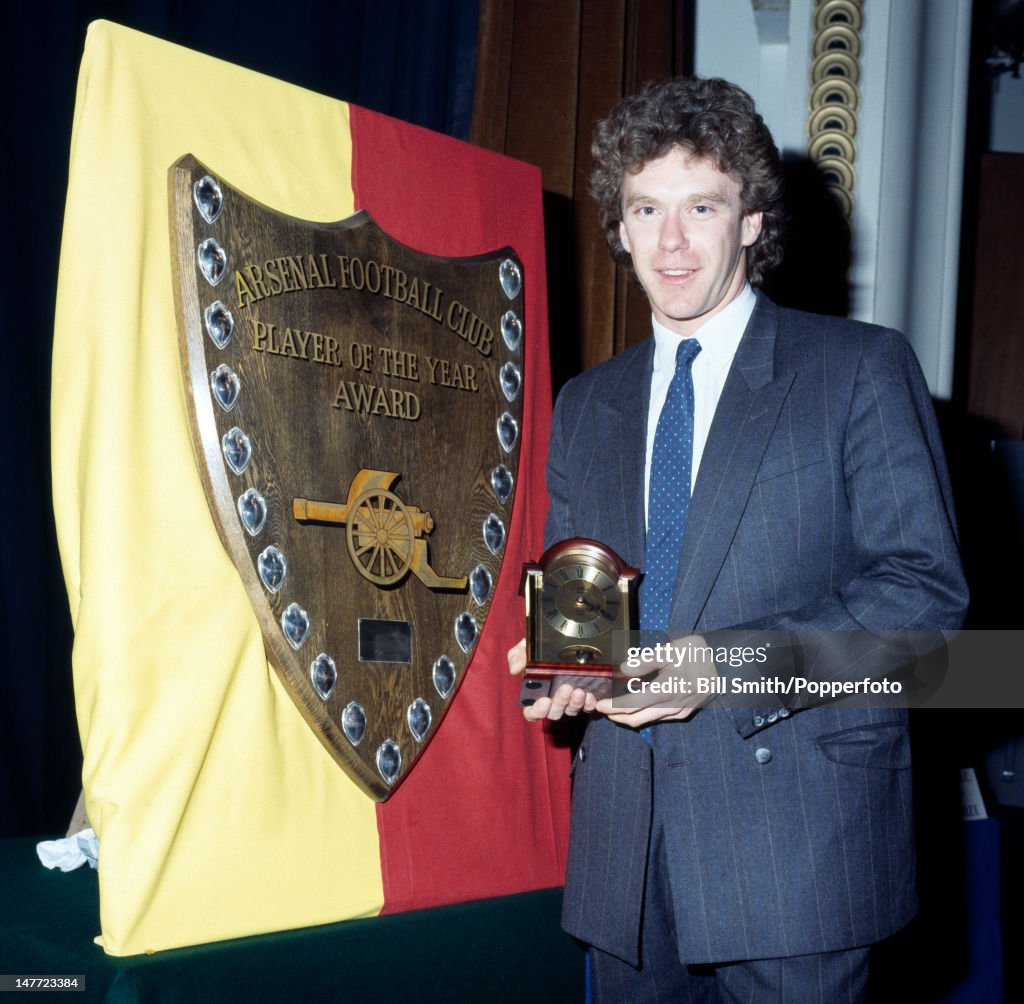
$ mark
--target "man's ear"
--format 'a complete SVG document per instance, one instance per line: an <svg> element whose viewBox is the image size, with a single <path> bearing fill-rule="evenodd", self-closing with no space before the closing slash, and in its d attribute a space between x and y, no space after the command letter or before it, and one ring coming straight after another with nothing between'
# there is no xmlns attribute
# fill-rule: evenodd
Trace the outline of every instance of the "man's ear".
<svg viewBox="0 0 1024 1004"><path fill-rule="evenodd" d="M742 227L742 246L749 247L753 245L757 240L761 232L762 227L763 215L761 211L745 214Z"/></svg>
<svg viewBox="0 0 1024 1004"><path fill-rule="evenodd" d="M627 231L624 221L620 220L618 224L620 240L626 252L632 254Z"/></svg>

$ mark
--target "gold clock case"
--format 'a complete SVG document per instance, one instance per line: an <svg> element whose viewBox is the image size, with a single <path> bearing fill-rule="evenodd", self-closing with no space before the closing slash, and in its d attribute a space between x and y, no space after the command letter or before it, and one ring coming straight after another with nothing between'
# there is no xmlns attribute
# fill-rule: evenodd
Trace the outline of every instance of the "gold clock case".
<svg viewBox="0 0 1024 1004"><path fill-rule="evenodd" d="M636 629L636 588L639 571L627 565L613 550L599 542L583 538L574 538L551 545L538 562L524 564L520 591L525 596L527 661L520 701L526 706L567 682L605 697L611 694L612 679L619 675L620 658L616 657L615 640L624 637L620 633Z"/></svg>

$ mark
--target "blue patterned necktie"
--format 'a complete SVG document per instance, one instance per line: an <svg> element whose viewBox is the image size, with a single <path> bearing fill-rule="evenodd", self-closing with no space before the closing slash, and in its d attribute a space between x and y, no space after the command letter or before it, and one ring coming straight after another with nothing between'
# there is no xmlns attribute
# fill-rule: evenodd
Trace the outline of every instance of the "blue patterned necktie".
<svg viewBox="0 0 1024 1004"><path fill-rule="evenodd" d="M640 594L641 628L645 630L665 630L668 626L672 598L691 496L694 419L694 389L691 364L702 348L695 338L681 340L677 350L675 371L658 422L653 449L649 479L647 532L645 551L645 573Z"/></svg>

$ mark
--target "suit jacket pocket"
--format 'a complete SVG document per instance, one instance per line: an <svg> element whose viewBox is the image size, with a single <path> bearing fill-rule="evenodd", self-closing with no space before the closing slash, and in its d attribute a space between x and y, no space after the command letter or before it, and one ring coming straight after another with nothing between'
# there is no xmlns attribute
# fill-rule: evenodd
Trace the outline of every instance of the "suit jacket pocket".
<svg viewBox="0 0 1024 1004"><path fill-rule="evenodd" d="M860 767L891 769L908 769L911 765L911 758L909 736L905 723L894 722L856 727L825 735L817 738L817 744L827 758L836 763Z"/></svg>
<svg viewBox="0 0 1024 1004"><path fill-rule="evenodd" d="M758 471L756 481L763 482L808 467L824 459L824 447L821 441L797 446L793 449L775 452L771 452L765 456Z"/></svg>

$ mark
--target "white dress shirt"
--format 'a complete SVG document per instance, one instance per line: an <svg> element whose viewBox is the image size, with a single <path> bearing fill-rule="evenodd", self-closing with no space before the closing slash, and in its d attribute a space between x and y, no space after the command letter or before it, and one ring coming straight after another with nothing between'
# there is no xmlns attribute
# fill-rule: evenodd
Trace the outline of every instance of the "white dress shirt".
<svg viewBox="0 0 1024 1004"><path fill-rule="evenodd" d="M696 482L699 467L711 425L731 364L756 303L756 295L747 283L736 299L705 323L695 334L702 348L692 364L694 391L694 437L691 476L691 491ZM676 352L682 337L661 325L652 317L655 345L647 430L645 473L645 523L648 504L650 472L657 425L675 369Z"/></svg>

